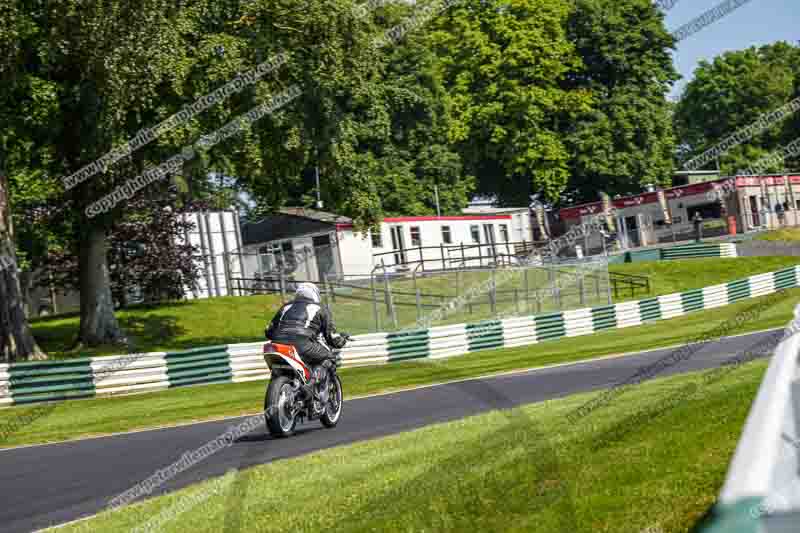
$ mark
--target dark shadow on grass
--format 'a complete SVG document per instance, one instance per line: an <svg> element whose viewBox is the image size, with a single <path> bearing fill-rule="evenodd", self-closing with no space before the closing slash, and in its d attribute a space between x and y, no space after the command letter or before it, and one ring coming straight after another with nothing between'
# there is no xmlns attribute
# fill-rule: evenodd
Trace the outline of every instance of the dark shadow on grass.
<svg viewBox="0 0 800 533"><path fill-rule="evenodd" d="M186 333L186 330L178 325L178 317L174 315L138 315L134 316L126 316L120 319L120 325L127 334L136 338L139 345L146 349L151 346L162 345L169 345L171 340L178 336Z"/></svg>

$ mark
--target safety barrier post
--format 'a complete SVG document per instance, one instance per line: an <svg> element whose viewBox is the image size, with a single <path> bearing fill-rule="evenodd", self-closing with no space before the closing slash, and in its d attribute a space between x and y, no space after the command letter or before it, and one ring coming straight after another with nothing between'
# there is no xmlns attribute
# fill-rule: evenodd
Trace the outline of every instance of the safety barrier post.
<svg viewBox="0 0 800 533"><path fill-rule="evenodd" d="M530 307L529 283L528 276L528 268L523 268L524 285L526 306L526 312Z"/></svg>
<svg viewBox="0 0 800 533"><path fill-rule="evenodd" d="M491 281L490 286L490 295L489 293L491 312L494 317L496 314L496 290L495 269L490 269L490 277Z"/></svg>
<svg viewBox="0 0 800 533"><path fill-rule="evenodd" d="M393 303L388 271L384 268L384 276L385 298L386 303L389 316L395 330L398 328L397 318L395 312L394 304Z"/></svg>
<svg viewBox="0 0 800 533"><path fill-rule="evenodd" d="M417 284L417 269L419 268L419 264L415 269L412 275L413 285L414 290L416 299L417 323L421 322L422 317L421 300L421 295L420 290Z"/></svg>
<svg viewBox="0 0 800 533"><path fill-rule="evenodd" d="M378 307L377 294L375 286L375 269L373 269L370 279L370 285L372 294L373 310L375 318L376 326L376 333L381 331L381 325L379 308Z"/></svg>

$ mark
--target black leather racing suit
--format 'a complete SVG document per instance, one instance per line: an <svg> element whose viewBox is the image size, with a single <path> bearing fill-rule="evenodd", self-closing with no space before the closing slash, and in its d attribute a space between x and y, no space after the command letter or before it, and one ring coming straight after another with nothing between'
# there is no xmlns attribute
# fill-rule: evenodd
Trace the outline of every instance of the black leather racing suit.
<svg viewBox="0 0 800 533"><path fill-rule="evenodd" d="M319 335L322 334L327 344L334 348L342 348L346 343L346 339L337 333L331 317L327 309L312 300L301 297L297 297L291 302L285 305L278 311L265 332L265 336L276 343L289 344L295 346L304 362L312 366L320 365L327 359L333 358L332 352L318 341Z"/></svg>

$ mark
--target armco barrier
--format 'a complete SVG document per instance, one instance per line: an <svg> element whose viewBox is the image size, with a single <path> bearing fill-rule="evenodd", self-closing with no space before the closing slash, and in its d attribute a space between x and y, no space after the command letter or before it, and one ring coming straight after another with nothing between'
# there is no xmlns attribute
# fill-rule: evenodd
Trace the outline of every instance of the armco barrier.
<svg viewBox="0 0 800 533"><path fill-rule="evenodd" d="M639 250L634 250L610 256L609 263L613 264L664 260L718 257L732 258L738 256L737 248L735 244L731 243L726 243L704 244L689 244L658 248L654 248Z"/></svg>
<svg viewBox="0 0 800 533"><path fill-rule="evenodd" d="M795 320L786 331L776 350L751 409L717 503L698 531L705 533L754 533L797 532L800 528L800 443L798 439L800 426L800 365L797 360L800 355L800 305L795 309Z"/></svg>
<svg viewBox="0 0 800 533"><path fill-rule="evenodd" d="M661 258L664 260L710 257L737 257L736 245L732 243L721 243L717 244L692 244L670 247L661 249Z"/></svg>
<svg viewBox="0 0 800 533"><path fill-rule="evenodd" d="M774 272L756 275L745 279L663 296L605 306L519 317L401 332L357 335L342 353L342 363L348 367L380 364L425 358L436 359L496 348L523 346L568 337L580 336L611 329L636 326L644 323L681 316L692 312L720 307L745 299L771 294L781 289L799 287L800 265ZM46 362L34 362L0 366L0 405L149 391L191 385L262 380L268 378L269 373L261 355L263 342L201 348L179 352L137 354Z"/></svg>

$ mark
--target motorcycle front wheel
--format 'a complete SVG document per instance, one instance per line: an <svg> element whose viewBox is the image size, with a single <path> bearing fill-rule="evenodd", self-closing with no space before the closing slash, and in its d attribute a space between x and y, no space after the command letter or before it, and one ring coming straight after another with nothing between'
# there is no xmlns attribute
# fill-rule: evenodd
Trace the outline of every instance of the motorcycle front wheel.
<svg viewBox="0 0 800 533"><path fill-rule="evenodd" d="M289 379L285 376L277 376L272 378L267 389L264 408L266 425L269 431L273 436L280 437L287 437L293 435L297 421L297 416L292 414L295 398L294 390Z"/></svg>
<svg viewBox="0 0 800 533"><path fill-rule="evenodd" d="M333 375L329 380L329 397L323 413L320 419L323 425L328 428L332 428L336 426L341 416L342 411L343 397L341 380L338 375Z"/></svg>

